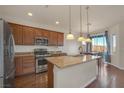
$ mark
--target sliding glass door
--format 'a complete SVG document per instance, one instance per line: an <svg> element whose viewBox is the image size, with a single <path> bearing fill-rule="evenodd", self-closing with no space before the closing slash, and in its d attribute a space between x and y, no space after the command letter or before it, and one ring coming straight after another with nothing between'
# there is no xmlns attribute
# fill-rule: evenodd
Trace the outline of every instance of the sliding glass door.
<svg viewBox="0 0 124 93"><path fill-rule="evenodd" d="M95 36L97 37L93 37L92 40L92 51L95 52L105 52L106 50L106 40L105 36Z"/></svg>
<svg viewBox="0 0 124 93"><path fill-rule="evenodd" d="M92 49L91 47L92 52L98 52L100 56L102 56L105 61L106 56L107 48L106 38L105 35L96 35L98 36L93 36L92 39Z"/></svg>

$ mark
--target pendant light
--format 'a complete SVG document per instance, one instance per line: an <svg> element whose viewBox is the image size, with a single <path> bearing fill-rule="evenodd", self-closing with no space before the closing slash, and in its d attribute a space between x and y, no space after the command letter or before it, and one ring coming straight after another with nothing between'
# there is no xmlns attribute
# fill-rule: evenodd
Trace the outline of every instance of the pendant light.
<svg viewBox="0 0 124 93"><path fill-rule="evenodd" d="M92 40L90 39L89 28L90 24L91 25L89 22L89 14L88 9L89 11L89 6L86 7L87 13L87 37L85 41L86 42L92 42Z"/></svg>
<svg viewBox="0 0 124 93"><path fill-rule="evenodd" d="M83 34L82 29L82 8L80 4L80 36L78 38L79 43L80 42L85 41L85 38L81 35Z"/></svg>
<svg viewBox="0 0 124 93"><path fill-rule="evenodd" d="M73 40L74 38L74 36L71 32L71 6L69 6L69 32L66 37L68 40Z"/></svg>

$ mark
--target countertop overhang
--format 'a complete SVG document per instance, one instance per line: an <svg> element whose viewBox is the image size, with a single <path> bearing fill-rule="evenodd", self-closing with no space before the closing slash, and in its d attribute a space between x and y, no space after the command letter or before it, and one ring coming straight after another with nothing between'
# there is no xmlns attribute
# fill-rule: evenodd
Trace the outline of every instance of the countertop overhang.
<svg viewBox="0 0 124 93"><path fill-rule="evenodd" d="M93 60L97 60L97 59L101 58L101 56L87 55L84 55L80 56L64 56L54 57L50 57L46 58L48 61L54 65L55 65L60 68L65 68L66 67L75 65L83 63L89 62Z"/></svg>

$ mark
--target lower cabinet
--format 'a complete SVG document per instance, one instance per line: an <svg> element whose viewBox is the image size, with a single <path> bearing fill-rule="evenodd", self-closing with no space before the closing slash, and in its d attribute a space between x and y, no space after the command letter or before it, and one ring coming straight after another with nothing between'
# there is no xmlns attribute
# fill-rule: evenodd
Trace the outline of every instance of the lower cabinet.
<svg viewBox="0 0 124 93"><path fill-rule="evenodd" d="M22 57L17 56L16 58L15 56L14 62L15 60L16 73L15 72L16 76L18 76L23 74L23 70L22 66L23 68Z"/></svg>
<svg viewBox="0 0 124 93"><path fill-rule="evenodd" d="M26 74L35 72L35 58L32 56L25 56L27 57L23 57L23 73Z"/></svg>
<svg viewBox="0 0 124 93"><path fill-rule="evenodd" d="M16 73L16 76L18 76L26 74L34 73L35 71L35 60L34 56L19 56L15 57Z"/></svg>

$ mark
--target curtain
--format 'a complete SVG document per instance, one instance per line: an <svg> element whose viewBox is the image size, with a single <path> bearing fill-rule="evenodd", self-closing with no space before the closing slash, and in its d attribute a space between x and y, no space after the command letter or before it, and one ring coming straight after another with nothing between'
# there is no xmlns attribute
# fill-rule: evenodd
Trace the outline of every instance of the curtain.
<svg viewBox="0 0 124 93"><path fill-rule="evenodd" d="M108 31L105 31L106 44L107 48L107 49L105 57L105 61L110 63L111 61L111 56L110 53L111 53L110 49L111 51L110 46L110 40L109 36Z"/></svg>

